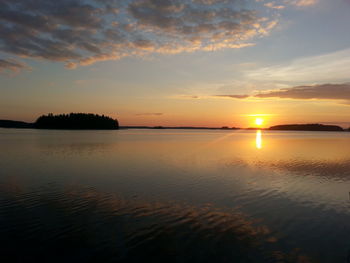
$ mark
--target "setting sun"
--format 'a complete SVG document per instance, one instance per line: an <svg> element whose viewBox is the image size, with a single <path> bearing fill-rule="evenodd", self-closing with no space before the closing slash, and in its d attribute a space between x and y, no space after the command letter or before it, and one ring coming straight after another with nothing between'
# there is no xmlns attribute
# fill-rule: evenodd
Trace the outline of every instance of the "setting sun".
<svg viewBox="0 0 350 263"><path fill-rule="evenodd" d="M256 118L255 120L255 124L258 126L260 126L264 123L264 119L260 118Z"/></svg>
<svg viewBox="0 0 350 263"><path fill-rule="evenodd" d="M350 263L350 211L350 73L350 0L17 0L0 0L0 262L44 262L44 258L55 258L57 262L84 261L100 258L104 261L130 262L153 261L229 262Z"/></svg>

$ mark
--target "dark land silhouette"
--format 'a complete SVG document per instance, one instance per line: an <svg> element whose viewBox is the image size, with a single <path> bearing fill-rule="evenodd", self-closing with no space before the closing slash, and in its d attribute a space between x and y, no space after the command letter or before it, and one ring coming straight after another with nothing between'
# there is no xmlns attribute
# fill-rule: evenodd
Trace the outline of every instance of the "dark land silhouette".
<svg viewBox="0 0 350 263"><path fill-rule="evenodd" d="M34 124L34 127L40 129L76 129L80 130L87 129L118 129L119 125L118 121L107 116L94 114L90 113L69 113L71 114L66 114L52 115L54 114L43 115L38 118Z"/></svg>
<svg viewBox="0 0 350 263"><path fill-rule="evenodd" d="M240 128L224 126L222 127L197 127L185 126L173 127L155 126L153 127L143 126L144 128L153 129L191 129L208 130L235 130L240 129ZM138 127L132 126L125 126L125 128L136 128Z"/></svg>
<svg viewBox="0 0 350 263"><path fill-rule="evenodd" d="M279 125L270 127L269 130L283 130L302 131L344 131L343 128L340 127L335 125L331 125L313 124L289 124L285 125Z"/></svg>
<svg viewBox="0 0 350 263"><path fill-rule="evenodd" d="M54 114L43 115L38 118L35 123L29 123L20 121L8 120L0 120L0 128L27 128L50 129L92 129L90 130L99 129L172 129L188 130L192 129L199 130L237 130L243 128L225 126L221 127L204 127L182 126L173 127L169 126L119 126L118 120L113 119L107 116L88 113L71 113L67 114L52 115ZM254 127L246 128L246 130L269 130L302 131L346 131L350 132L350 128L344 129L339 126L334 125L312 124L288 124L284 125L278 125L267 128L262 128Z"/></svg>
<svg viewBox="0 0 350 263"><path fill-rule="evenodd" d="M20 121L6 120L0 120L0 127L5 128L34 128L34 124L32 123L28 123Z"/></svg>
<svg viewBox="0 0 350 263"><path fill-rule="evenodd" d="M227 126L219 127L207 127L189 126L120 126L120 129L166 129L191 130L238 130L243 128L233 127L225 127Z"/></svg>

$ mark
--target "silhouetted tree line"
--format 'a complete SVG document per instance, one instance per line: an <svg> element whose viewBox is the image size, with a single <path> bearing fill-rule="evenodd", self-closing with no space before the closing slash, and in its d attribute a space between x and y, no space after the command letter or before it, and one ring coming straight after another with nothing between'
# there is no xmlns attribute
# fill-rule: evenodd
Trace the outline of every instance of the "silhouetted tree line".
<svg viewBox="0 0 350 263"><path fill-rule="evenodd" d="M310 131L344 131L343 128L340 127L335 125L331 125L313 124L290 124L286 125L279 125L270 127L269 130L283 130Z"/></svg>
<svg viewBox="0 0 350 263"><path fill-rule="evenodd" d="M34 124L34 128L45 129L118 129L119 127L118 121L111 118L107 116L94 114L90 113L75 113L54 115L51 113L47 115L43 115L38 118Z"/></svg>

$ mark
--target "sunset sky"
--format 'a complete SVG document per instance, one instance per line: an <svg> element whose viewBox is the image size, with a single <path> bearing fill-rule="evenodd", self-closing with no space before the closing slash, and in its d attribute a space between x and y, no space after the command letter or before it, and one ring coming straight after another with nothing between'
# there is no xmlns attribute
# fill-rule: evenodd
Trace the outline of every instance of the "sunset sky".
<svg viewBox="0 0 350 263"><path fill-rule="evenodd" d="M0 118L33 122L39 115L50 113L89 112L108 115L117 118L122 125L207 126L226 126L247 127L252 125L256 116L262 116L266 127L277 124L296 123L334 123L348 128L350 123L350 0L136 0L0 0Z"/></svg>

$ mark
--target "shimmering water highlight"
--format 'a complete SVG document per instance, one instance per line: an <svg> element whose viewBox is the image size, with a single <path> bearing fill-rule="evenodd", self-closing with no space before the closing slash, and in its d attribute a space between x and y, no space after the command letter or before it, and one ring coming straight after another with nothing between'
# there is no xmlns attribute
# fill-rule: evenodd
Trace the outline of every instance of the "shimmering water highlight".
<svg viewBox="0 0 350 263"><path fill-rule="evenodd" d="M301 132L160 130L80 131L48 131L0 129L0 240L2 251L0 256L3 262L22 262L30 259L45 262L137 262L148 259L154 262L346 262L350 247L350 197L350 133Z"/></svg>

